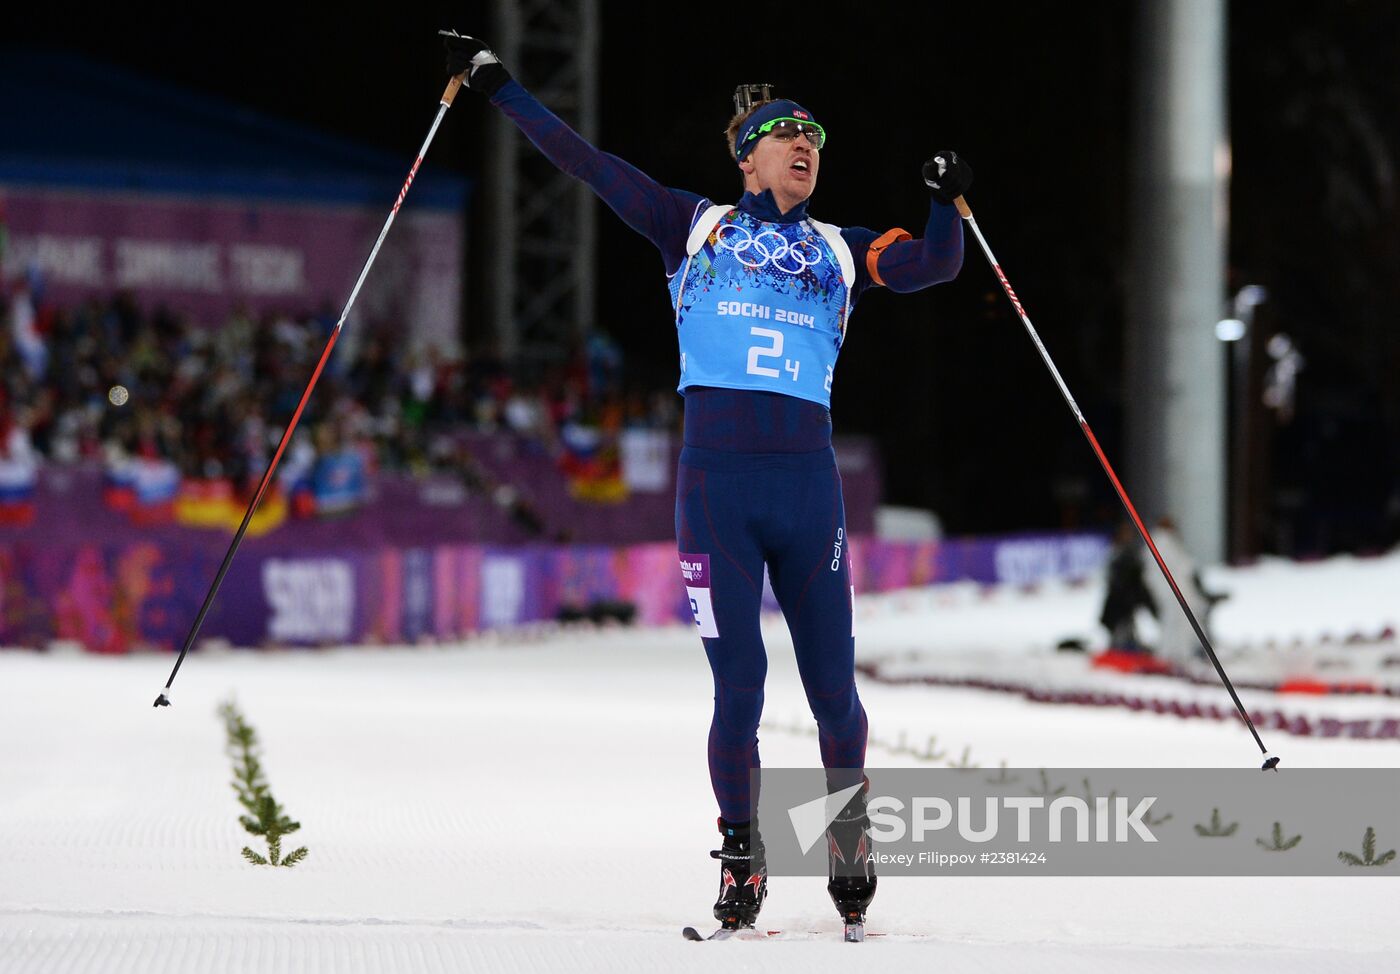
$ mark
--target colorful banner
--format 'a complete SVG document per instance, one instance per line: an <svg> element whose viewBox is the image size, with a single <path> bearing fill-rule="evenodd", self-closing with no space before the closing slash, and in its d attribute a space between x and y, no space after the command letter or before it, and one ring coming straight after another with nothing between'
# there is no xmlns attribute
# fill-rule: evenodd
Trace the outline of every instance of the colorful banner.
<svg viewBox="0 0 1400 974"><path fill-rule="evenodd" d="M521 546L461 545L361 548L329 546L313 550L278 549L250 540L233 563L201 633L243 646L285 645L396 644L455 640L477 631L552 619L600 604L630 603L638 623L657 624L695 619L675 544ZM123 544L60 546L38 543L0 543L0 645L42 648L55 639L76 641L92 652L120 653L139 648L178 649L216 571L223 551L149 540ZM859 593L958 580L1025 585L1051 579L1083 577L1100 570L1109 549L1106 535L1062 534L913 543L855 537L851 551Z"/></svg>

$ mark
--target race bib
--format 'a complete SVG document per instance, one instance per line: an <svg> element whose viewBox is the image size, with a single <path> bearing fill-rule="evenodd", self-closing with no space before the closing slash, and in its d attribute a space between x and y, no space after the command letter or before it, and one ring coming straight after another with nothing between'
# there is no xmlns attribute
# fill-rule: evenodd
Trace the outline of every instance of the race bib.
<svg viewBox="0 0 1400 974"><path fill-rule="evenodd" d="M719 636L714 613L711 592L711 581L709 555L680 553L680 565L691 609L700 634L703 638L715 638Z"/></svg>

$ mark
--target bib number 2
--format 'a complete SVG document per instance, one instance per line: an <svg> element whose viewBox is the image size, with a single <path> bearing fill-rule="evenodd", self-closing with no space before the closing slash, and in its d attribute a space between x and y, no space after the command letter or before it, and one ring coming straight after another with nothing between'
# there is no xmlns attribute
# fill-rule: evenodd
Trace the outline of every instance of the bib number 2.
<svg viewBox="0 0 1400 974"><path fill-rule="evenodd" d="M773 359L775 366L783 351L783 333L776 330L754 327L750 329L752 336L767 340L769 344L751 346L748 352L747 373L772 378L780 378L783 371L790 373L793 381L797 381L800 369L800 362L785 358L782 372L777 368L760 364L760 359Z"/></svg>

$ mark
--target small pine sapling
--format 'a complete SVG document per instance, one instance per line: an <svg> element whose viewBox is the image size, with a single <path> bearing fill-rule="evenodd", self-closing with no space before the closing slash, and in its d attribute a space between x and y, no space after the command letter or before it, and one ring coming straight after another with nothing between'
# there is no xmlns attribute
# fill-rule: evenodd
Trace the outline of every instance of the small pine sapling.
<svg viewBox="0 0 1400 974"><path fill-rule="evenodd" d="M1380 867L1389 863L1396 858L1396 849L1389 850L1378 857L1376 855L1376 835L1373 827L1368 826L1363 837L1362 856L1358 857L1352 853L1345 851L1341 851L1337 854L1339 860L1351 866Z"/></svg>
<svg viewBox="0 0 1400 974"><path fill-rule="evenodd" d="M300 829L300 823L290 819L272 795L262 769L257 750L257 734L230 700L220 707L219 713L225 722L229 753L234 763L234 778L231 784L247 814L240 816L239 821L247 832L265 838L269 853L265 857L246 845L242 850L243 857L252 864L290 867L306 858L309 850L303 846L282 857L281 846L283 837Z"/></svg>
<svg viewBox="0 0 1400 974"><path fill-rule="evenodd" d="M1267 842L1264 838L1256 838L1256 842L1261 848L1271 852L1287 851L1292 849L1300 843L1302 838L1301 834L1285 839L1281 823L1276 821L1273 825L1272 840Z"/></svg>
<svg viewBox="0 0 1400 974"><path fill-rule="evenodd" d="M1231 836L1238 830L1239 822L1234 822L1227 824L1222 822L1218 808L1213 808L1210 826L1198 824L1194 825L1194 830L1199 837L1226 837Z"/></svg>

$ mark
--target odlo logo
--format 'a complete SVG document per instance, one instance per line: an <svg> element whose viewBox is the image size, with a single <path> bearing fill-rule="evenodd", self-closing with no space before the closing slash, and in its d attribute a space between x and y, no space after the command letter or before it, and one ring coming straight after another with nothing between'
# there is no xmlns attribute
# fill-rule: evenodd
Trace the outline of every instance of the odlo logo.
<svg viewBox="0 0 1400 974"><path fill-rule="evenodd" d="M834 544L833 557L830 567L831 572L838 572L840 568L841 557L844 540L844 527L838 527Z"/></svg>

